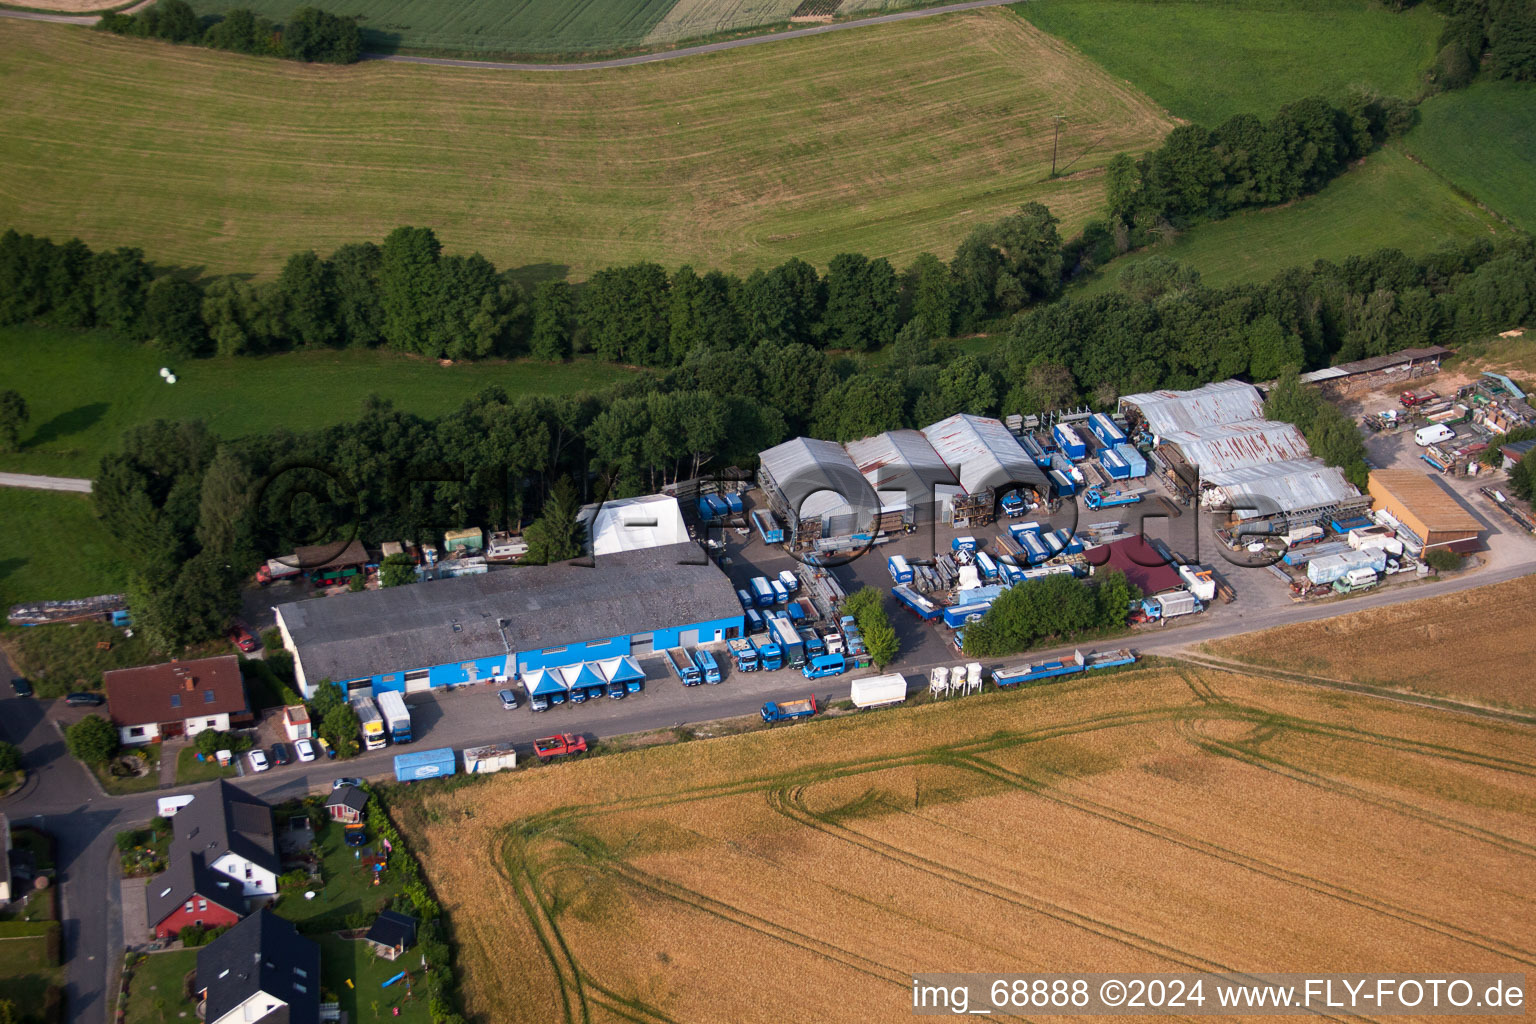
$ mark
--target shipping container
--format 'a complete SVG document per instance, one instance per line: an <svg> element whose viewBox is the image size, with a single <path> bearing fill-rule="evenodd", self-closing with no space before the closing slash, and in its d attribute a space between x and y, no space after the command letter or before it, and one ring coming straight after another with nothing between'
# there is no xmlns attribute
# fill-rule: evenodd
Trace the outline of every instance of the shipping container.
<svg viewBox="0 0 1536 1024"><path fill-rule="evenodd" d="M871 708L901 703L907 698L907 686L905 678L901 674L892 673L883 675L871 676L853 680L851 684L851 702L858 708Z"/></svg>
<svg viewBox="0 0 1536 1024"><path fill-rule="evenodd" d="M1109 415L1102 413L1094 413L1089 417L1088 428L1103 447L1112 448L1118 445L1126 444L1128 440L1125 434Z"/></svg>
<svg viewBox="0 0 1536 1024"><path fill-rule="evenodd" d="M900 584L911 583L913 579L913 571L906 558L900 555L893 555L888 558L888 572L895 583Z"/></svg>
<svg viewBox="0 0 1536 1024"><path fill-rule="evenodd" d="M1359 551L1351 550L1314 559L1308 563L1307 572L1309 581L1315 585L1331 584L1336 580L1344 578L1350 570L1358 568L1369 568L1378 573L1385 572L1387 554L1381 548Z"/></svg>
<svg viewBox="0 0 1536 1024"><path fill-rule="evenodd" d="M742 515L744 511L744 504L740 493L732 491L724 494L723 497L726 503L728 512L733 517Z"/></svg>
<svg viewBox="0 0 1536 1024"><path fill-rule="evenodd" d="M378 696L378 705L386 730L391 741L397 744L412 742L412 728L410 714L401 694L393 691L385 691Z"/></svg>
<svg viewBox="0 0 1536 1024"><path fill-rule="evenodd" d="M760 537L765 544L775 544L784 542L783 530L774 514L769 509L754 509L751 516L754 525Z"/></svg>
<svg viewBox="0 0 1536 1024"><path fill-rule="evenodd" d="M1127 444L1121 444L1114 447L1114 454L1128 465L1128 479L1138 479L1148 475L1148 467L1146 459L1134 446Z"/></svg>
<svg viewBox="0 0 1536 1024"><path fill-rule="evenodd" d="M516 751L510 743L501 743L466 749L461 753L466 774L489 774L516 767Z"/></svg>
<svg viewBox="0 0 1536 1024"><path fill-rule="evenodd" d="M1074 462L1087 457L1087 446L1083 439L1073 427L1065 424L1058 424L1052 427L1052 437L1063 454Z"/></svg>
<svg viewBox="0 0 1536 1024"><path fill-rule="evenodd" d="M774 601L775 597L772 585L766 577L759 576L752 579L750 585L756 604L759 608L770 606Z"/></svg>

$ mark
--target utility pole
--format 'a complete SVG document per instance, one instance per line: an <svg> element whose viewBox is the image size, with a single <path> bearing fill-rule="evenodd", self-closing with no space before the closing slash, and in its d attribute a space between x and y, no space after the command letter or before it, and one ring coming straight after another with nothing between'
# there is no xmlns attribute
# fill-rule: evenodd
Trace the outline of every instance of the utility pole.
<svg viewBox="0 0 1536 1024"><path fill-rule="evenodd" d="M1057 172L1057 146L1059 138L1060 125L1066 118L1064 114L1057 114L1053 115L1054 128L1053 136L1052 165L1050 175L1053 179Z"/></svg>

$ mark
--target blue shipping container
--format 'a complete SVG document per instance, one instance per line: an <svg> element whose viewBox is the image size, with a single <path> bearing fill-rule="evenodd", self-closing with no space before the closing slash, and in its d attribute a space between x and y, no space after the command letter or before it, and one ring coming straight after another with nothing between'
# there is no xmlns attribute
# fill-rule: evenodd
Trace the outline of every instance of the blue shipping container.
<svg viewBox="0 0 1536 1024"><path fill-rule="evenodd" d="M1086 444L1074 428L1065 424L1057 424L1052 429L1052 435L1062 452L1069 458L1075 461L1085 458L1087 454L1087 448Z"/></svg>
<svg viewBox="0 0 1536 1024"><path fill-rule="evenodd" d="M395 755L394 766L397 781L406 782L422 779L455 775L457 768L456 756L453 748L439 748Z"/></svg>
<svg viewBox="0 0 1536 1024"><path fill-rule="evenodd" d="M1128 478L1138 479L1148 475L1148 466L1145 458L1134 446L1127 444L1121 444L1114 448L1115 455L1124 460L1129 468Z"/></svg>
<svg viewBox="0 0 1536 1024"><path fill-rule="evenodd" d="M1103 413L1096 413L1089 417L1088 425L1090 430L1104 447L1110 448L1127 443L1127 437L1111 417Z"/></svg>

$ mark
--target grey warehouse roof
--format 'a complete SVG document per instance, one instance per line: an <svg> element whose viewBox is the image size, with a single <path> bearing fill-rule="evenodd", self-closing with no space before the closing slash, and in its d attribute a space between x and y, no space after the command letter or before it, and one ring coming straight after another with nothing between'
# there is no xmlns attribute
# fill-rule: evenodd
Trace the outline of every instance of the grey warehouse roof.
<svg viewBox="0 0 1536 1024"><path fill-rule="evenodd" d="M277 607L310 681L345 681L397 670L410 671L513 652L626 635L740 615L740 607L729 579L692 542L596 557L593 567L568 563L528 567L289 603Z"/></svg>
<svg viewBox="0 0 1536 1024"><path fill-rule="evenodd" d="M884 498L897 492L903 495L902 504L909 506L934 502L934 487L957 484L957 479L921 431L904 429L884 433L846 444L846 451L870 485Z"/></svg>
<svg viewBox="0 0 1536 1024"><path fill-rule="evenodd" d="M1291 424L1276 421L1250 420L1185 431L1176 431L1161 435L1162 442L1177 445L1187 462L1199 466L1203 476L1238 468L1310 457L1310 451L1301 433Z"/></svg>
<svg viewBox="0 0 1536 1024"><path fill-rule="evenodd" d="M1203 482L1223 489L1239 519L1258 518L1278 511L1289 513L1335 504L1359 497L1359 491L1348 483L1339 469L1328 466L1314 456L1282 462L1242 467L1230 470L1203 474Z"/></svg>
<svg viewBox="0 0 1536 1024"><path fill-rule="evenodd" d="M879 509L878 499L848 453L839 445L830 441L799 437L760 453L761 465L789 507L803 521L852 514L858 509L872 524Z"/></svg>
<svg viewBox="0 0 1536 1024"><path fill-rule="evenodd" d="M1119 401L1120 408L1135 407L1154 434L1161 435L1200 430L1200 428L1263 418L1262 402L1256 387L1234 380L1209 383L1192 391L1163 390L1124 396Z"/></svg>
<svg viewBox="0 0 1536 1024"><path fill-rule="evenodd" d="M1027 484L1044 491L1047 485L1044 474L1000 420L961 413L924 428L922 433L965 490L971 494L1009 484Z"/></svg>

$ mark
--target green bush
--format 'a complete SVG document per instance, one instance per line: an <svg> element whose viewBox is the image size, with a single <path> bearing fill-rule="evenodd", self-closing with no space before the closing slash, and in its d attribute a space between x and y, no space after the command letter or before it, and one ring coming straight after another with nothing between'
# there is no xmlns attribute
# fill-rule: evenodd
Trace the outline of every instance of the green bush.
<svg viewBox="0 0 1536 1024"><path fill-rule="evenodd" d="M17 771L21 766L21 751L16 745L7 741L0 741L0 773L7 773Z"/></svg>
<svg viewBox="0 0 1536 1024"><path fill-rule="evenodd" d="M102 764L114 756L119 748L119 737L117 729L105 718L99 715L90 715L66 729L67 745L72 755L89 765Z"/></svg>
<svg viewBox="0 0 1536 1024"><path fill-rule="evenodd" d="M1438 572L1445 572L1454 571L1460 568L1463 560L1461 556L1451 551L1443 549L1435 549L1425 553L1423 559L1425 563Z"/></svg>

